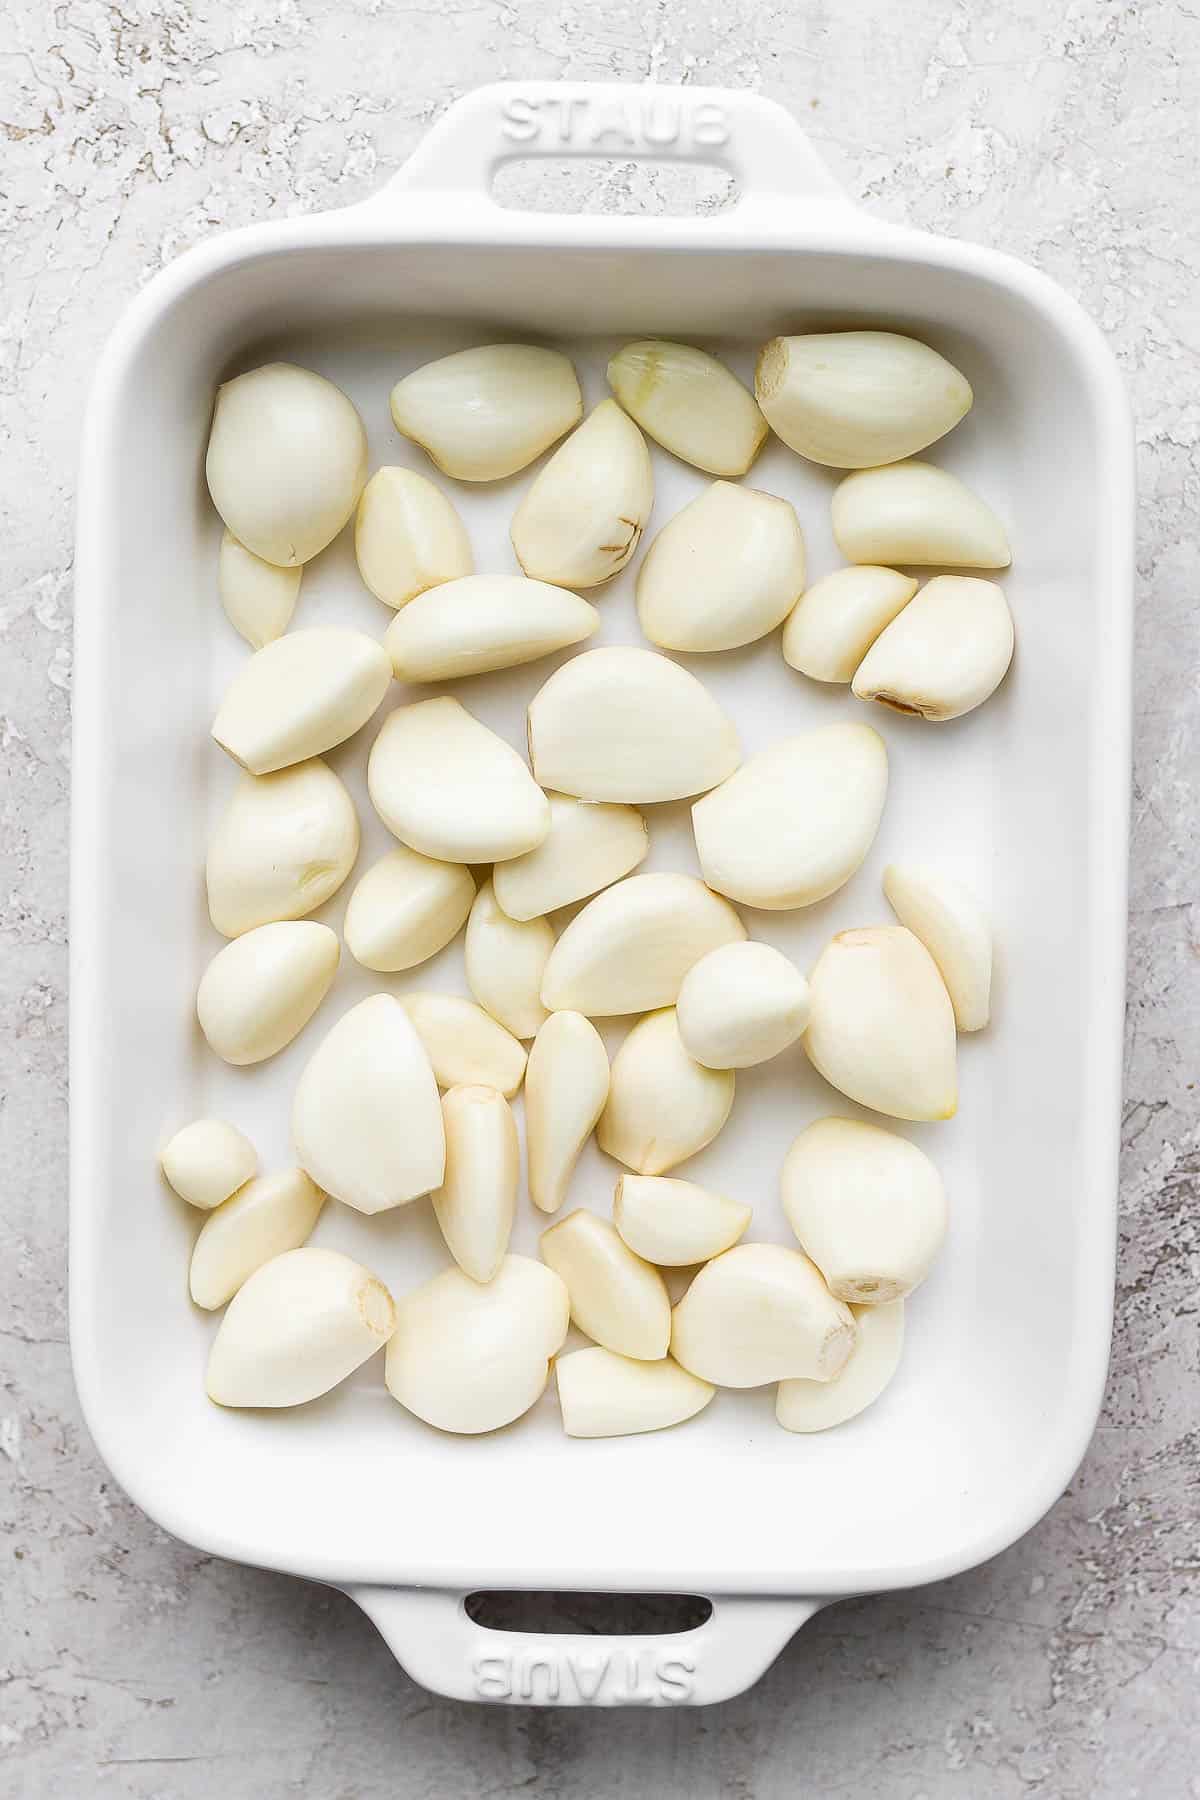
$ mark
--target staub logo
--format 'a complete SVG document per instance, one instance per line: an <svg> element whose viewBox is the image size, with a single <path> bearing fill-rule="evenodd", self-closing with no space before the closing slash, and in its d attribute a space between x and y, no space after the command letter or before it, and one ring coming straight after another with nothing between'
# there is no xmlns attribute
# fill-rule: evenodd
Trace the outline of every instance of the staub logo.
<svg viewBox="0 0 1200 1800"><path fill-rule="evenodd" d="M510 142L548 149L594 150L601 155L626 150L671 150L716 149L728 143L730 132L724 109L714 102L692 102L685 96L641 95L633 88L627 96L597 99L576 95L530 96L512 95L502 106L501 132Z"/></svg>
<svg viewBox="0 0 1200 1800"><path fill-rule="evenodd" d="M692 1699L695 1663L649 1643L635 1650L552 1650L543 1646L519 1648L510 1653L476 1656L472 1665L476 1691L481 1699L573 1705L578 1704L670 1705L685 1703Z"/></svg>

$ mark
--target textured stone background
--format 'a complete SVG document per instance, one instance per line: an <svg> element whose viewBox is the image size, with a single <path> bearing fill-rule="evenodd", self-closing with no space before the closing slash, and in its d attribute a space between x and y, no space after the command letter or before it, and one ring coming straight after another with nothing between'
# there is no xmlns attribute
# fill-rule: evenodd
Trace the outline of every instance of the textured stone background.
<svg viewBox="0 0 1200 1800"><path fill-rule="evenodd" d="M515 1794L747 1796L1074 1797L1200 1796L1195 1204L1200 1145L1193 1080L1200 1043L1197 769L1198 231L1194 102L1200 67L1200 17L1164 0L727 0L587 7L561 0L120 0L8 0L0 26L4 307L0 328L0 636L0 1170L0 1530L0 1796L317 1797L326 1800ZM1142 503L1139 551L1138 704L1122 1246L1115 1353L1106 1413L1084 1468L1047 1521L994 1564L924 1592L841 1605L818 1619L750 1695L710 1712L597 1716L457 1708L412 1687L351 1603L300 1583L210 1562L165 1537L112 1490L79 1422L68 1367L64 1320L66 860L73 466L82 397L97 347L136 287L186 246L227 226L344 202L367 192L403 158L448 99L488 78L561 76L748 84L799 114L850 191L883 215L1000 245L1042 266L1079 297L1110 334L1136 399ZM655 207L661 195L643 171L591 176L590 204Z"/></svg>

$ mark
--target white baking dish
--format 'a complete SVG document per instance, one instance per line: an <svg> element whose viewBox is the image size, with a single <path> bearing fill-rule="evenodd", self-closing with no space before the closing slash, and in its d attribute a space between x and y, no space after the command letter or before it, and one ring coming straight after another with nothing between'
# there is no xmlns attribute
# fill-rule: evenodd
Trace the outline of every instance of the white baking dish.
<svg viewBox="0 0 1200 1800"><path fill-rule="evenodd" d="M1052 282L995 253L879 224L848 205L784 110L743 93L532 85L479 91L450 110L402 172L373 200L344 212L237 232L194 251L157 278L129 309L98 369L85 430L79 511L72 966L71 1330L87 1423L116 1478L155 1521L205 1551L338 1584L359 1599L413 1676L447 1695L541 1702L713 1701L749 1685L804 1618L833 1597L935 1580L995 1554L1024 1532L1061 1492L1084 1450L1100 1404L1110 1330L1123 976L1130 663L1131 435L1115 366L1094 327ZM214 597L215 528L201 461L214 385L223 374L279 350L342 381L367 416L374 461L423 462L389 427L386 395L398 374L451 346L505 334L558 341L577 352L591 402L603 392L603 354L626 336L656 333L717 344L747 374L753 345L776 331L822 321L911 327L954 357L975 384L976 410L932 455L977 483L1011 527L1018 661L993 703L942 728L874 711L892 755L892 793L870 862L841 894L809 912L748 922L807 963L832 929L886 919L879 870L900 849L950 854L991 898L1003 953L994 1029L962 1044L963 1095L956 1121L915 1131L944 1168L954 1207L949 1249L913 1305L904 1369L883 1402L846 1429L803 1440L774 1427L771 1391L726 1395L681 1431L592 1444L563 1439L552 1394L519 1426L482 1441L437 1436L390 1401L375 1362L345 1389L293 1415L228 1414L204 1400L201 1369L214 1322L190 1309L183 1284L193 1222L161 1187L152 1158L170 1129L208 1110L235 1117L272 1161L286 1156L287 1097L317 1034L377 979L350 970L300 1041L260 1070L228 1071L200 1047L189 1004L198 969L214 948L199 879L207 824L233 773L205 736L217 694L241 653ZM505 156L598 153L716 160L736 173L745 197L728 214L690 219L532 216L499 209L488 185ZM470 1622L461 1600L478 1587L692 1592L713 1598L710 1623L685 1636L607 1640L488 1633ZM831 1106L844 1109L796 1054L743 1079L733 1125L693 1168L756 1204L755 1233L787 1240L777 1204L777 1167L795 1131ZM734 656L692 661L736 716L748 748L807 722L864 711L788 672L772 640ZM370 1221L330 1204L317 1237L359 1251L399 1290L442 1260L424 1204ZM772 444L751 479L797 501L817 573L834 566L826 475ZM359 585L344 540L306 573L299 623L337 614L380 632L387 618ZM467 702L514 740L546 666L471 683ZM504 536L522 478L468 496L481 566L511 567ZM654 819L655 865L693 866L684 807ZM702 484L697 474L658 455L657 526ZM605 639L635 638L628 581L600 596ZM578 1179L580 1197L606 1208L612 1168L592 1149ZM385 843L363 800L364 860ZM452 958L419 975L432 985L458 985ZM517 1247L536 1241L527 1208ZM320 916L340 920L346 890ZM361 770L354 746L334 762Z"/></svg>

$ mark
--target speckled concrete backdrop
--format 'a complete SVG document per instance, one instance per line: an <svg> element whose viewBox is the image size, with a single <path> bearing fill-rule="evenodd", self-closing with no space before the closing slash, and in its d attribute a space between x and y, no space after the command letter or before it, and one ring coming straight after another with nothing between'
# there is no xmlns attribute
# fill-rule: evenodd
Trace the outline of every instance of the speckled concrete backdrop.
<svg viewBox="0 0 1200 1800"><path fill-rule="evenodd" d="M1199 610L1195 95L1200 72L1200 17L1157 0L911 0L618 4L357 0L9 0L0 27L3 252L0 657L0 1171L0 1510L5 1554L0 1619L0 1796L316 1797L326 1800L482 1795L907 1796L1183 1797L1200 1795L1195 1215L1200 1139L1194 1082L1200 1039L1197 771ZM196 1556L162 1535L111 1489L77 1418L64 1340L65 908L73 463L81 401L96 350L133 290L184 247L223 227L357 198L399 162L448 99L487 78L554 75L746 84L780 99L800 115L849 189L884 215L994 243L1036 262L1078 295L1111 335L1136 398L1143 497L1139 556L1138 703L1123 1239L1115 1358L1105 1420L1073 1488L1039 1529L992 1565L926 1592L841 1606L819 1618L751 1695L708 1713L596 1716L456 1709L412 1687L349 1601ZM623 170L593 179L593 203L655 206L655 182Z"/></svg>

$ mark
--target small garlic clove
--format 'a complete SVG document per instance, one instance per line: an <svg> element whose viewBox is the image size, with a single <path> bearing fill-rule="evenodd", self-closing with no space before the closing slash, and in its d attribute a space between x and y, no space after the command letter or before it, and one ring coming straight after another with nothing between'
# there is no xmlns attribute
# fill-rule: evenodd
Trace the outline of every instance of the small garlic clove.
<svg viewBox="0 0 1200 1800"><path fill-rule="evenodd" d="M588 1019L577 1011L560 1011L550 1014L539 1031L529 1052L525 1078L525 1114L529 1193L536 1207L551 1214L562 1206L580 1152L593 1130L608 1098L610 1079L609 1059L602 1038Z"/></svg>
<svg viewBox="0 0 1200 1800"><path fill-rule="evenodd" d="M476 1003L452 994L411 991L399 997L423 1045L440 1088L480 1085L496 1089L506 1098L511 1098L520 1086L525 1073L526 1053L518 1040Z"/></svg>
<svg viewBox="0 0 1200 1800"><path fill-rule="evenodd" d="M836 1377L848 1360L856 1341L856 1327L850 1309L830 1295L816 1266L803 1254L772 1243L737 1244L702 1267L673 1311L671 1355L688 1371L718 1386L744 1388L795 1377L824 1382Z"/></svg>
<svg viewBox="0 0 1200 1800"><path fill-rule="evenodd" d="M551 828L544 842L531 851L497 865L492 877L497 899L510 918L524 920L539 917L594 894L630 872L644 860L649 846L645 818L631 806L585 802L570 796L550 793Z"/></svg>
<svg viewBox="0 0 1200 1800"><path fill-rule="evenodd" d="M660 1273L630 1250L610 1223L587 1211L576 1210L544 1232L539 1242L543 1261L563 1279L569 1294L571 1319L577 1328L607 1349L635 1359L656 1360L667 1354L671 1320L670 1300Z"/></svg>
<svg viewBox="0 0 1200 1800"><path fill-rule="evenodd" d="M907 863L888 865L883 876L884 893L900 921L919 938L935 962L949 993L959 1031L976 1031L986 1026L989 1020L993 951L991 926L975 895L939 870Z"/></svg>
<svg viewBox="0 0 1200 1800"><path fill-rule="evenodd" d="M681 1040L692 1059L712 1069L737 1069L753 1066L774 1057L797 1041L807 1024L809 1005L807 982L791 962L777 950L765 944L745 941L725 945L703 957L686 973L675 1005Z"/></svg>
<svg viewBox="0 0 1200 1800"><path fill-rule="evenodd" d="M555 943L553 929L544 917L520 922L508 917L497 902L491 881L479 889L468 919L464 949L464 962L467 984L477 1002L518 1039L532 1039L549 1016L539 997L546 964Z"/></svg>
<svg viewBox="0 0 1200 1800"><path fill-rule="evenodd" d="M643 340L626 345L608 364L607 379L619 403L648 435L683 461L715 475L734 479L746 473L757 456L768 426L751 394L721 361L694 347L661 340Z"/></svg>
<svg viewBox="0 0 1200 1800"><path fill-rule="evenodd" d="M522 854L544 841L550 826L550 805L520 756L451 697L441 697L399 707L389 716L374 743L368 762L368 792L382 820L403 843L429 857L459 863L487 863Z"/></svg>
<svg viewBox="0 0 1200 1800"><path fill-rule="evenodd" d="M952 1005L934 961L916 937L904 927L877 927L840 932L825 947L810 977L810 1021L802 1041L813 1067L834 1087L862 1105L897 1118L927 1122L952 1117L957 1107L956 1040Z"/></svg>
<svg viewBox="0 0 1200 1800"><path fill-rule="evenodd" d="M346 944L357 962L374 971L392 973L414 967L432 957L452 941L465 922L477 891L470 870L462 865L431 858L400 845L369 868L355 885L347 906L343 928Z"/></svg>
<svg viewBox="0 0 1200 1800"><path fill-rule="evenodd" d="M628 1034L612 1063L609 1098L596 1130L600 1148L639 1174L660 1175L703 1149L719 1134L728 1118L734 1100L735 1078L733 1071L708 1069L693 1060L683 1047L674 1008L669 1007L642 1018Z"/></svg>
<svg viewBox="0 0 1200 1800"><path fill-rule="evenodd" d="M519 1169L519 1149L515 1121L507 1100L493 1088L478 1085L453 1087L444 1095L442 1104L446 1143L446 1169L442 1186L432 1194L432 1205L446 1243L459 1268L476 1282L487 1283L497 1274L506 1252L514 1221Z"/></svg>
<svg viewBox="0 0 1200 1800"><path fill-rule="evenodd" d="M387 1288L369 1270L336 1251L306 1245L276 1257L256 1270L234 1296L220 1324L208 1361L207 1392L212 1401L228 1407L285 1407L303 1404L331 1390L390 1340L397 1313Z"/></svg>
<svg viewBox="0 0 1200 1800"><path fill-rule="evenodd" d="M834 492L832 504L833 533L839 549L850 564L927 564L1000 568L1008 567L1012 558L1005 530L990 507L949 471L921 461L908 461L859 470L845 477Z"/></svg>
<svg viewBox="0 0 1200 1800"><path fill-rule="evenodd" d="M367 588L388 606L398 610L428 590L473 574L474 560L464 525L449 498L423 475L402 467L392 466L380 468L366 484L358 504L355 526L355 552L360 574Z"/></svg>
<svg viewBox="0 0 1200 1800"><path fill-rule="evenodd" d="M231 624L255 650L283 635L291 620L300 587L302 571L300 567L277 567L251 552L226 529L222 537L218 561L218 587L222 605Z"/></svg>
<svg viewBox="0 0 1200 1800"><path fill-rule="evenodd" d="M673 1004L687 971L711 949L746 938L745 928L733 908L694 877L670 872L654 872L626 878L596 895L566 927L547 960L541 998L550 1011L569 1009L593 1018L640 1012Z"/></svg>
<svg viewBox="0 0 1200 1800"><path fill-rule="evenodd" d="M313 1016L332 984L338 966L340 947L336 934L326 926L310 921L266 923L228 943L208 964L198 988L196 1006L199 1023L212 1050L227 1062L241 1067L267 1060L293 1040Z"/></svg>
<svg viewBox="0 0 1200 1800"><path fill-rule="evenodd" d="M522 576L471 575L453 580L407 604L392 623L384 640L397 680L412 682L441 682L522 665L591 638L599 625L599 615L587 601L563 588Z"/></svg>
<svg viewBox="0 0 1200 1800"><path fill-rule="evenodd" d="M257 1153L248 1139L235 1127L222 1120L200 1119L176 1132L161 1153L159 1161L164 1176L175 1192L190 1205L209 1212L219 1206L255 1175L258 1165Z"/></svg>
<svg viewBox="0 0 1200 1800"><path fill-rule="evenodd" d="M644 635L663 649L687 652L715 652L743 646L770 633L788 616L803 590L805 575L804 537L791 502L758 490L719 480L674 516L655 537L643 561L637 577L637 609Z"/></svg>
<svg viewBox="0 0 1200 1800"><path fill-rule="evenodd" d="M391 419L400 433L421 445L443 473L467 482L495 481L523 469L576 424L582 415L582 397L573 366L563 353L534 346L500 344L472 347L430 362L399 381L391 391Z"/></svg>
<svg viewBox="0 0 1200 1800"><path fill-rule="evenodd" d="M242 775L211 839L205 868L210 921L224 936L233 938L260 925L280 920L297 919L323 905L345 881L358 855L360 836L355 806L344 784L322 760L314 758L266 776Z"/></svg>
<svg viewBox="0 0 1200 1800"><path fill-rule="evenodd" d="M382 646L362 632L334 627L314 627L291 633L263 647L246 662L229 685L212 727L212 737L240 766L260 776L313 757L345 741L365 724L382 702L392 679L391 663Z"/></svg>
<svg viewBox="0 0 1200 1800"><path fill-rule="evenodd" d="M208 1215L194 1246L189 1270L189 1285L192 1301L208 1311L224 1306L257 1269L274 1258L304 1245L315 1227L326 1197L302 1170L293 1168L254 1178Z"/></svg>
<svg viewBox="0 0 1200 1800"><path fill-rule="evenodd" d="M858 1336L854 1349L838 1377L826 1382L797 1379L780 1381L776 1398L776 1419L785 1430L801 1433L821 1431L845 1422L861 1413L880 1396L898 1369L904 1340L904 1301L898 1300L889 1304L853 1309Z"/></svg>
<svg viewBox="0 0 1200 1800"><path fill-rule="evenodd" d="M733 1246L743 1235L751 1221L751 1208L684 1180L668 1177L622 1174L614 1190L613 1219L620 1236L635 1253L657 1266L678 1267L707 1262Z"/></svg>
<svg viewBox="0 0 1200 1800"><path fill-rule="evenodd" d="M1013 621L1002 589L994 582L972 577L944 576L931 579L888 626L867 653L854 676L851 689L857 698L878 701L897 711L939 721L954 719L980 705L995 691L1009 669L1014 647Z"/></svg>
<svg viewBox="0 0 1200 1800"><path fill-rule="evenodd" d="M783 740L756 754L691 809L700 867L708 885L731 899L766 910L784 910L810 905L836 891L857 871L874 842L887 792L888 758L885 744L871 726L841 721Z"/></svg>
<svg viewBox="0 0 1200 1800"><path fill-rule="evenodd" d="M915 594L918 580L889 568L860 564L842 568L816 582L802 594L784 627L782 645L784 661L809 678L825 682L848 684L876 638Z"/></svg>
<svg viewBox="0 0 1200 1800"><path fill-rule="evenodd" d="M633 556L653 507L654 489L652 465L646 443L636 425L613 400L606 400L594 409L540 471L515 513L510 531L514 550L525 575L569 587L593 587L614 577Z"/></svg>
<svg viewBox="0 0 1200 1800"><path fill-rule="evenodd" d="M629 1435L662 1429L684 1422L704 1409L713 1397L716 1389L684 1370L668 1356L653 1362L621 1356L599 1345L571 1352L556 1360L555 1369L564 1429L568 1436L587 1439Z"/></svg>

